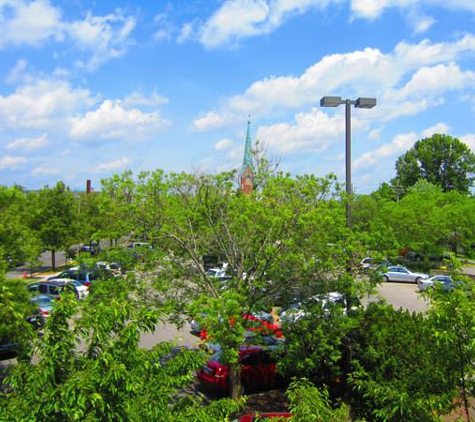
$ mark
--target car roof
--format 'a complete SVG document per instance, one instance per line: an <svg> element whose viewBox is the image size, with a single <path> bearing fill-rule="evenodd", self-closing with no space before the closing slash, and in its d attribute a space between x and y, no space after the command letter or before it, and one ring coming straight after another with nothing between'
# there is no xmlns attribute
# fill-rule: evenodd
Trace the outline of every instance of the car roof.
<svg viewBox="0 0 475 422"><path fill-rule="evenodd" d="M52 278L54 279L37 281L29 283L29 285L38 284L51 284L59 286L63 286L71 284L73 280L69 279L61 278Z"/></svg>

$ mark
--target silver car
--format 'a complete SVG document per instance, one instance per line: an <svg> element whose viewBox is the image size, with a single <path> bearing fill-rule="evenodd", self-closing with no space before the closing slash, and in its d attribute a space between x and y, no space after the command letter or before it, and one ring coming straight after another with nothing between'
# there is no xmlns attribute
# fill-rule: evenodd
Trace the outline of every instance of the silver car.
<svg viewBox="0 0 475 422"><path fill-rule="evenodd" d="M402 266L389 266L386 272L382 274L383 280L387 282L391 281L406 282L417 283L421 280L426 279L430 276L427 274L414 272Z"/></svg>
<svg viewBox="0 0 475 422"><path fill-rule="evenodd" d="M441 275L436 275L430 278L418 281L418 287L420 291L424 291L431 288L435 288L435 284L441 285L444 291L448 292L455 288L456 284L460 283L455 283L450 275L446 275L440 274Z"/></svg>

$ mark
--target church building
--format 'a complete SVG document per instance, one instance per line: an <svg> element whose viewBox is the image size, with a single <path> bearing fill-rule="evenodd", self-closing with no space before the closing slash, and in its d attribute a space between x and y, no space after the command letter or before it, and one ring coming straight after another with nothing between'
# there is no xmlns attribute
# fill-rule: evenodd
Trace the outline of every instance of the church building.
<svg viewBox="0 0 475 422"><path fill-rule="evenodd" d="M251 193L253 186L253 182L255 171L253 163L252 150L252 146L250 126L250 118L247 123L247 130L243 161L240 172L240 183L242 192L247 195Z"/></svg>

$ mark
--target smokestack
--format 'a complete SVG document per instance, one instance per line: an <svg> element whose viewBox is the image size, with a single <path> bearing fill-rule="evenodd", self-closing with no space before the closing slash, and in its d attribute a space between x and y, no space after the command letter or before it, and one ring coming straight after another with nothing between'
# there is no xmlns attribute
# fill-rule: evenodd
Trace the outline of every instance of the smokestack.
<svg viewBox="0 0 475 422"><path fill-rule="evenodd" d="M86 193L87 195L90 194L91 190L91 180L87 180L86 185Z"/></svg>

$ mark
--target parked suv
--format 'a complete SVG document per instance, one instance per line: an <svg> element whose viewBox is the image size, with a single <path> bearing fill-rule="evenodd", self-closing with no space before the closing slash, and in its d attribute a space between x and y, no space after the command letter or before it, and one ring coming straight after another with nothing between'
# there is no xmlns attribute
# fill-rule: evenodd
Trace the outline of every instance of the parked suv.
<svg viewBox="0 0 475 422"><path fill-rule="evenodd" d="M62 292L66 290L70 291L74 293L77 299L81 300L87 297L89 293L88 287L82 284L76 280L66 279L54 279L52 280L42 281L38 281L29 283L27 287L29 291L36 294L40 294L52 297L53 298L59 298Z"/></svg>

